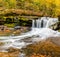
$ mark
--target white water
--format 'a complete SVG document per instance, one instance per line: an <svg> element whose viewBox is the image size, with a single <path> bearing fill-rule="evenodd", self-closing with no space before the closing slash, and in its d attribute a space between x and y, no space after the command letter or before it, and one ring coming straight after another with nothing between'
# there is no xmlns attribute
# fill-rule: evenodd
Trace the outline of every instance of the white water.
<svg viewBox="0 0 60 57"><path fill-rule="evenodd" d="M0 42L4 42L5 44L2 46L0 46L0 50L1 48L0 52L1 51L6 51L4 50L10 47L19 48L19 49L26 46L27 45L32 44L32 42L33 42L36 41L40 40L45 39L48 37L60 37L60 32L56 31L53 30L48 27L56 23L57 21L58 23L58 19L56 18L52 18L46 17L48 18L44 17L43 17L37 20L32 20L32 30L28 32L23 34L24 35L14 36L4 37L0 37ZM29 42L20 41L21 39L30 38L28 37L32 37L32 40L33 41L28 43ZM34 39L33 36L39 36L39 38L35 37Z"/></svg>

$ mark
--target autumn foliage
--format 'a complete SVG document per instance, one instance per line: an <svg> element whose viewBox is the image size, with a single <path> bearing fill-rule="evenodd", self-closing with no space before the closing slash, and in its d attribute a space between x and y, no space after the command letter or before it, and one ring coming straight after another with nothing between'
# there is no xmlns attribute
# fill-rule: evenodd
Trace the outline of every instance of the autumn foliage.
<svg viewBox="0 0 60 57"><path fill-rule="evenodd" d="M60 55L60 46L55 44L54 42L50 40L45 40L47 41L44 41L37 43L27 46L28 47L24 49L24 53L25 52L27 57L59 57Z"/></svg>
<svg viewBox="0 0 60 57"><path fill-rule="evenodd" d="M44 15L42 16L46 16L57 17L59 14L60 16L60 0L0 0L0 11L1 9L0 13L2 10L9 9L19 9L28 10L34 11L32 12L36 11L34 12L39 12L39 13ZM30 11L28 12L27 10L28 14L29 14ZM39 15L39 14L38 13L38 15Z"/></svg>

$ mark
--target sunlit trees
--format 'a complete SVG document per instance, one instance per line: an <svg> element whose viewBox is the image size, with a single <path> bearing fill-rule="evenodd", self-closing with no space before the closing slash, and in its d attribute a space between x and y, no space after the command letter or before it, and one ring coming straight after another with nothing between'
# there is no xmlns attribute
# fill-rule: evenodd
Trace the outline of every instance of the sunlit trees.
<svg viewBox="0 0 60 57"><path fill-rule="evenodd" d="M2 7L6 9L7 7L7 9L10 8L16 8L16 0L0 0L0 7Z"/></svg>
<svg viewBox="0 0 60 57"><path fill-rule="evenodd" d="M16 7L20 9L23 9L24 7L25 0L17 0L16 3L17 1L17 6Z"/></svg>
<svg viewBox="0 0 60 57"><path fill-rule="evenodd" d="M0 0L0 7L2 7L6 9L19 9L30 10L42 13L44 15L42 16L46 16L57 17L60 13L60 1L59 3L60 0Z"/></svg>
<svg viewBox="0 0 60 57"><path fill-rule="evenodd" d="M9 0L8 5L9 3L10 8L16 8L16 0Z"/></svg>

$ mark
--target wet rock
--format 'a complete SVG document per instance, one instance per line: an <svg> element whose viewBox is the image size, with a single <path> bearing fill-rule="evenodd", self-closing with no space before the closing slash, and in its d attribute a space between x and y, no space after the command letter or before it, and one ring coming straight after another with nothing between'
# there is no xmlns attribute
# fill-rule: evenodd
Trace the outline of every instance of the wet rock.
<svg viewBox="0 0 60 57"><path fill-rule="evenodd" d="M20 52L20 49L10 47L10 48L6 50L10 53L13 52Z"/></svg>
<svg viewBox="0 0 60 57"><path fill-rule="evenodd" d="M16 29L20 29L22 27L18 26L16 26L14 27L15 31Z"/></svg>
<svg viewBox="0 0 60 57"><path fill-rule="evenodd" d="M20 40L28 43L30 43L31 42L32 44L32 38L26 38L24 39Z"/></svg>
<svg viewBox="0 0 60 57"><path fill-rule="evenodd" d="M1 42L0 41L0 46L2 46L6 43Z"/></svg>

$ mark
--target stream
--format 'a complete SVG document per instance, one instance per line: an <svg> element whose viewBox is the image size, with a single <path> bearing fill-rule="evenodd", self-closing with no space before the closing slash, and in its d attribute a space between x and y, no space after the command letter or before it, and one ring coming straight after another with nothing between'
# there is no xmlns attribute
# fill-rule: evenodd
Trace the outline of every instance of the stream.
<svg viewBox="0 0 60 57"><path fill-rule="evenodd" d="M56 23L57 21L58 23L58 18L52 18L46 17L48 18L44 17L40 17L42 18L36 20L32 20L32 24L31 31L30 31L18 36L11 36L7 37L9 36L1 37L0 38L0 42L4 43L4 44L0 46L0 52L7 52L6 49L8 49L10 47L16 48L20 49L27 46L28 45L33 43L37 41L40 41L49 37L60 37L60 32L56 31L53 30L48 27ZM28 38L25 40L23 39ZM27 39L28 39L28 40L27 41Z"/></svg>

